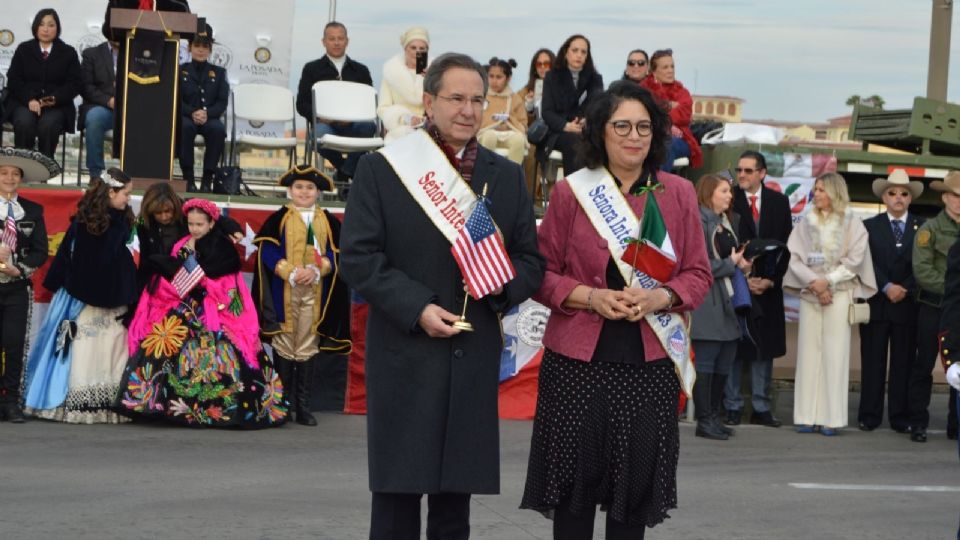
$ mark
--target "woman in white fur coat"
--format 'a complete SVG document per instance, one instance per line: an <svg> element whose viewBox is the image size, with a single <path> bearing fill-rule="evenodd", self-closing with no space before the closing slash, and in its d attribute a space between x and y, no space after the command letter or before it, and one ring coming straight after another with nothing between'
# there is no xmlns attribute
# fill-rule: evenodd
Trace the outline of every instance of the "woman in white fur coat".
<svg viewBox="0 0 960 540"><path fill-rule="evenodd" d="M784 288L800 295L797 361L795 384L794 423L799 433L810 433L816 431L828 436L836 435L848 422L848 397L851 326L848 321L849 308L856 298L866 299L877 292L866 227L847 207L850 201L845 181L838 173L824 173L816 179L813 190L813 208L793 230L788 240L791 257L784 283Z"/></svg>
<svg viewBox="0 0 960 540"><path fill-rule="evenodd" d="M379 99L378 114L385 129L385 144L409 133L422 125L425 119L423 104L423 82L425 70L418 74L416 70L417 53L426 54L429 47L429 36L427 30L421 27L412 27L403 33L400 40L403 47L403 52L391 58L384 64Z"/></svg>

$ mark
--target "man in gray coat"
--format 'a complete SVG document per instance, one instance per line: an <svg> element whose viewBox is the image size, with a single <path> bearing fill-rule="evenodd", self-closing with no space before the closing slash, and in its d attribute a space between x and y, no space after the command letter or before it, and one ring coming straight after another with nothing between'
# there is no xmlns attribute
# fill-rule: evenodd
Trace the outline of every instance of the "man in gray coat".
<svg viewBox="0 0 960 540"><path fill-rule="evenodd" d="M423 128L360 160L347 206L342 233L341 265L343 277L370 305L366 337L367 408L369 485L373 493L370 539L419 538L421 497L428 494L427 539L468 539L470 495L499 493L498 389L499 361L503 344L499 316L537 291L546 265L538 251L534 216L520 167L476 144L487 88L486 71L468 56L450 53L436 58L425 76L423 98L428 124ZM473 207L456 207L461 202L483 194L516 276L480 299L466 298L465 318L474 329L466 332L455 326L465 302L464 278L450 248L456 237L450 227L461 232Z"/></svg>

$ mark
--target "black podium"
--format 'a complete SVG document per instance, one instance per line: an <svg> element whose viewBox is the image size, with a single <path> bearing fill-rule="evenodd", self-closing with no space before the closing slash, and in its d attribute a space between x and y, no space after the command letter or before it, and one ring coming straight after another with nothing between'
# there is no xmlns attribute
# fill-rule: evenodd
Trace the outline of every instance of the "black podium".
<svg viewBox="0 0 960 540"><path fill-rule="evenodd" d="M117 85L115 103L114 155L119 156L121 168L139 184L161 180L171 180L176 146L178 118L179 46L181 36L190 37L197 31L197 16L191 13L135 10L114 8L110 13L111 27L122 36L117 65ZM131 57L136 30L164 32L158 77L148 81L130 74L134 67Z"/></svg>

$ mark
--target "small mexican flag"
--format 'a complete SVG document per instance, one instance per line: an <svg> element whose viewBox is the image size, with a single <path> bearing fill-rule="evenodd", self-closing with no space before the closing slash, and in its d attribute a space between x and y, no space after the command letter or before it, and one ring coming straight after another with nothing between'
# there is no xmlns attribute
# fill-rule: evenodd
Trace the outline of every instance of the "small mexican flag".
<svg viewBox="0 0 960 540"><path fill-rule="evenodd" d="M669 279L676 264L676 256L664 221L652 192L648 194L641 224L640 239L631 239L621 259L662 284Z"/></svg>

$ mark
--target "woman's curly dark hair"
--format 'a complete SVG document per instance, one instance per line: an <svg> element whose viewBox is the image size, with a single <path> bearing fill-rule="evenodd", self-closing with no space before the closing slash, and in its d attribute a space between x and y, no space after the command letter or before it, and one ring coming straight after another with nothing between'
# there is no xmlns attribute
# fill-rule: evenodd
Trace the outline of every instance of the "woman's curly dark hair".
<svg viewBox="0 0 960 540"><path fill-rule="evenodd" d="M90 234L97 235L103 234L108 229L110 218L110 201L109 196L111 192L116 192L123 188L112 188L101 179L97 178L92 180L77 206L77 212L74 217L76 222L84 224ZM125 186L133 180L128 175L118 168L111 168L106 171L110 176ZM135 218L131 209L128 204L125 209L125 220L128 227L132 226Z"/></svg>
<svg viewBox="0 0 960 540"><path fill-rule="evenodd" d="M579 148L580 154L587 168L596 168L609 165L605 145L605 128L615 110L625 101L639 101L651 116L652 133L649 151L643 165L643 170L655 176L660 167L666 160L671 139L671 121L669 115L659 106L656 98L647 90L628 80L619 80L612 83L608 89L591 100L586 110L585 121Z"/></svg>

